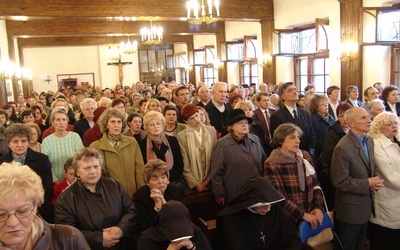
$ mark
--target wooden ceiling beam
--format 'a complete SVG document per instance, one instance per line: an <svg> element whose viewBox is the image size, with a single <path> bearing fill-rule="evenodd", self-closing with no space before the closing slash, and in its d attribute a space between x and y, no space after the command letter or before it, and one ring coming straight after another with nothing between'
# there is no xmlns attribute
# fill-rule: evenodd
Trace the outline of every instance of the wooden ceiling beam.
<svg viewBox="0 0 400 250"><path fill-rule="evenodd" d="M150 21L143 22L133 21L118 21L86 20L37 20L21 22L22 21L12 21L6 20L7 35L10 37L33 36L69 36L73 35L90 36L103 36L109 34L127 34L140 35L140 30L145 27L150 28ZM192 25L187 22L177 21L154 21L152 26L162 26L164 30L164 34L199 34L210 33L210 34L223 32L224 25L219 22L208 25L196 26L198 25Z"/></svg>
<svg viewBox="0 0 400 250"><path fill-rule="evenodd" d="M68 17L69 19L80 18L87 18L100 17L104 18L111 17L159 17L182 18L187 16L185 0L129 0L131 1L123 0L93 0L89 1L71 0L67 1L63 0L49 0L37 2L29 0L2 0L0 7L1 16L17 16L40 17ZM242 19L251 18L260 19L273 13L273 0L220 0L220 8L221 18L235 18Z"/></svg>
<svg viewBox="0 0 400 250"><path fill-rule="evenodd" d="M38 37L34 38L18 38L18 48L33 47L38 47L65 46L77 46L100 45L115 44L120 42L126 40L126 38L118 37ZM178 36L172 35L166 35L163 40L163 44L186 43L193 42L193 35L182 35ZM134 37L130 40L137 40L139 44L139 48L142 46L140 41L140 37Z"/></svg>

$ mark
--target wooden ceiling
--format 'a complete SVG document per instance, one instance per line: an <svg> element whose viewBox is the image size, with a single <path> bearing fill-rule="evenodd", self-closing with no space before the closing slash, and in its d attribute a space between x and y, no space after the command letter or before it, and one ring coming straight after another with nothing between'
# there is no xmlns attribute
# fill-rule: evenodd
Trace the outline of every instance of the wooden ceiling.
<svg viewBox="0 0 400 250"><path fill-rule="evenodd" d="M21 0L2 0L0 6L0 19L5 19L9 44L13 45L12 38L18 39L18 49L26 47L74 45L94 45L116 43L121 40L121 35L139 36L140 29L149 26L149 20L153 20L153 25L161 25L164 29L164 42L169 43L186 43L193 40L192 34L224 34L225 27L223 22L219 22L209 25L190 25L186 20L186 0L148 0L144 1L124 0L93 0L89 1L75 0L49 0L43 1ZM256 21L273 19L273 0L220 0L221 21Z"/></svg>

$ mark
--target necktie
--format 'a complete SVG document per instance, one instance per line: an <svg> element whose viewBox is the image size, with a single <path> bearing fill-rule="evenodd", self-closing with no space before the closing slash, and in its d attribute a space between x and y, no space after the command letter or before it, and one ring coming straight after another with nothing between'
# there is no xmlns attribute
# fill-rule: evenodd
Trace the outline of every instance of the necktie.
<svg viewBox="0 0 400 250"><path fill-rule="evenodd" d="M265 110L266 123L269 136L271 137L270 130L270 116L268 110L269 109Z"/></svg>
<svg viewBox="0 0 400 250"><path fill-rule="evenodd" d="M296 121L297 123L298 118L297 114L297 110L293 110L293 114L294 118Z"/></svg>

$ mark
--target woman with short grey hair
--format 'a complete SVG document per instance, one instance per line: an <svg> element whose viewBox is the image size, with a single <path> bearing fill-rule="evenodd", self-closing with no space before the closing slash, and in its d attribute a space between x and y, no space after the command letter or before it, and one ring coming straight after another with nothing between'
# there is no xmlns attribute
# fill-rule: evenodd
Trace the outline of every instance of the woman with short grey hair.
<svg viewBox="0 0 400 250"><path fill-rule="evenodd" d="M86 131L94 126L95 122L93 120L94 116L94 112L97 108L97 104L95 100L91 98L84 98L80 104L80 109L83 116L83 118L74 123L74 132L78 133L82 140L83 140L83 136Z"/></svg>
<svg viewBox="0 0 400 250"><path fill-rule="evenodd" d="M314 187L319 185L311 156L305 151L300 149L300 138L302 134L301 128L291 123L280 124L274 132L273 142L277 148L273 150L271 154L264 164L264 177L268 178L276 189L285 196L285 200L283 204L283 208L286 213L297 226L303 220L311 224L312 228L316 228L318 224L322 224L323 215L322 211L323 205L323 201L322 196L319 190L314 190Z"/></svg>

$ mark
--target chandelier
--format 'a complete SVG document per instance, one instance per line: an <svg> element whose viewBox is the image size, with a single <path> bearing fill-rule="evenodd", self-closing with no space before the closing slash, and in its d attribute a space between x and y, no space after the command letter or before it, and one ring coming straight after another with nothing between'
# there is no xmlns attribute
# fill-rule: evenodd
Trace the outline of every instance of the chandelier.
<svg viewBox="0 0 400 250"><path fill-rule="evenodd" d="M201 0L201 5L196 1L198 0L189 0L186 5L187 7L187 19L190 24L193 24L200 25L205 23L208 24L219 21L219 15L220 17L219 7L220 3L219 0L207 0L207 7L204 3L204 0ZM213 5L214 5L216 12L216 17L213 17ZM199 10L201 7L201 12L199 16ZM191 15L193 12L193 18Z"/></svg>
<svg viewBox="0 0 400 250"><path fill-rule="evenodd" d="M153 27L152 24L152 20L150 20L150 29L146 28L142 28L140 32L141 33L142 43L148 45L157 45L162 43L163 37L163 29L160 25L160 27Z"/></svg>
<svg viewBox="0 0 400 250"><path fill-rule="evenodd" d="M130 40L128 34L128 38L127 42L120 42L119 46L122 52L122 53L127 54L132 54L136 52L137 52L138 44L136 40L132 42Z"/></svg>
<svg viewBox="0 0 400 250"><path fill-rule="evenodd" d="M136 40L132 42L130 40L128 34L128 38L126 42L122 41L118 44L112 45L109 46L107 53L107 55L110 60L114 60L118 61L121 60L122 54L132 54L136 52L137 52L138 46L138 44Z"/></svg>

